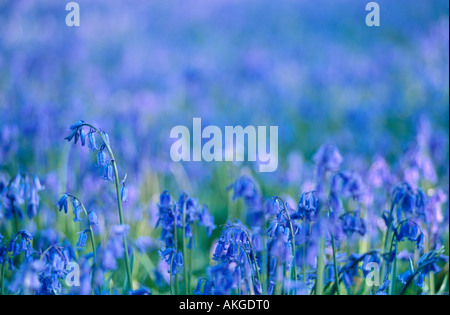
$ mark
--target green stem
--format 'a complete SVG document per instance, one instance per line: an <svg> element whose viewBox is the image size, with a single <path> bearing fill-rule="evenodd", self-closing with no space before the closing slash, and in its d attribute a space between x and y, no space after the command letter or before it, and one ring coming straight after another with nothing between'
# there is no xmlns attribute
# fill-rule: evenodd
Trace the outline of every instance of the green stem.
<svg viewBox="0 0 450 315"><path fill-rule="evenodd" d="M387 251L389 243L389 237L392 224L393 217L393 213L395 208L395 206L392 202L390 209L388 218L387 227L384 244L383 249L386 254L386 250ZM384 279L385 278L384 273L385 273L385 269L388 269L389 267L389 263L387 260L386 262L382 264L381 271L380 276L381 274L382 279Z"/></svg>
<svg viewBox="0 0 450 315"><path fill-rule="evenodd" d="M317 260L318 260L317 265L317 276L316 291L316 295L323 295L324 289L324 262L323 260L325 243L324 245L324 239L321 237L319 240L319 250ZM336 287L338 287L340 283L336 283Z"/></svg>
<svg viewBox="0 0 450 315"><path fill-rule="evenodd" d="M253 280L251 274L251 270L249 276L246 272L246 278L248 279L249 283L249 289L251 293L251 295L255 295L254 294ZM246 254L249 265L250 267L251 263L251 259L249 255L245 250L243 247L242 250L244 250L245 255Z"/></svg>
<svg viewBox="0 0 450 315"><path fill-rule="evenodd" d="M436 294L435 289L435 276L434 272L430 272L429 274L430 286L429 291L430 289L430 295L434 295Z"/></svg>
<svg viewBox="0 0 450 315"><path fill-rule="evenodd" d="M266 277L266 281L267 293L270 286L270 265L271 259L270 255L271 249L271 245L268 245L267 254L266 272L267 276Z"/></svg>
<svg viewBox="0 0 450 315"><path fill-rule="evenodd" d="M289 213L286 207L286 205L282 199L283 198L277 197L282 203L283 205L285 216L289 223L291 238L291 243L293 259L293 263L292 265L293 271L293 275L294 281L297 281L297 274L295 261L296 249L295 244L295 240L293 228L292 221L290 217Z"/></svg>
<svg viewBox="0 0 450 315"><path fill-rule="evenodd" d="M306 280L307 274L306 269L306 265L305 250L302 255L303 257L303 264L302 268L303 282L306 289L307 287L307 278Z"/></svg>
<svg viewBox="0 0 450 315"><path fill-rule="evenodd" d="M336 286L337 291L337 295L341 295L340 287L339 282L339 275L337 265L336 251L335 240L334 236L333 235L331 236L332 244L333 258L334 270Z"/></svg>
<svg viewBox="0 0 450 315"><path fill-rule="evenodd" d="M112 161L111 162L113 166L115 176L115 180L116 192L118 204L119 216L120 224L123 225L124 223L122 210L122 206L120 194L120 186L118 172L115 160L114 159L113 155L111 155ZM131 269L130 265L130 261L128 251L127 238L125 234L123 238L123 239L125 255L126 273L127 272L128 283L129 289L133 290L132 279ZM112 152L108 149L110 151L110 155ZM107 148L108 148L110 147L108 145Z"/></svg>
<svg viewBox="0 0 450 315"><path fill-rule="evenodd" d="M256 274L258 280L261 285L261 280L259 270L253 248L251 239L246 230L241 229L245 234L249 243L250 247L250 252L251 252L254 263Z"/></svg>
<svg viewBox="0 0 450 315"><path fill-rule="evenodd" d="M2 263L1 271L1 275L0 288L0 295L4 296L4 284L5 272L5 268L6 260ZM6 257L4 258L6 259Z"/></svg>
<svg viewBox="0 0 450 315"><path fill-rule="evenodd" d="M275 274L276 280L276 286L275 291L276 295L282 295L283 285L283 281L282 278L280 282L278 282L278 280L283 277L280 277L280 266L281 268L278 258L277 261Z"/></svg>
<svg viewBox="0 0 450 315"><path fill-rule="evenodd" d="M289 276L288 273L287 267L285 262L283 265L283 274L284 274L282 290L282 295L287 295L288 293L286 289L287 285L286 284L287 279L289 279L288 276Z"/></svg>
<svg viewBox="0 0 450 315"><path fill-rule="evenodd" d="M402 289L400 293L400 295L404 295L404 294L409 286L412 282L415 277L418 273L419 270L416 270L414 274L410 276L410 277L407 281L403 288Z"/></svg>
<svg viewBox="0 0 450 315"><path fill-rule="evenodd" d="M338 278L339 280L339 284L342 280L342 276L347 270L351 270L352 269L356 266L362 261L363 261L366 256L371 255L378 254L378 251L374 250L363 254L351 264L349 266L345 267L342 268L339 273L340 277ZM331 289L331 294L334 294L334 292L336 289L337 284L335 283L333 283L333 287ZM330 282L328 285L327 283L326 290L331 284Z"/></svg>
<svg viewBox="0 0 450 315"><path fill-rule="evenodd" d="M97 260L95 240L91 222L87 210L84 205L80 200L80 199L73 195L69 194L66 194L69 196L77 200L80 204L87 218L90 232L91 236L91 244L93 252L94 260L94 266Z"/></svg>
<svg viewBox="0 0 450 315"><path fill-rule="evenodd" d="M14 219L15 233L18 233L20 230L19 220L15 209L14 211Z"/></svg>
<svg viewBox="0 0 450 315"><path fill-rule="evenodd" d="M293 260L292 265L293 271L293 275L294 281L297 281L297 272L296 268L295 259L296 251L294 234L293 229L292 223L290 217L288 213L287 215L289 219L289 220L291 235L291 241Z"/></svg>
<svg viewBox="0 0 450 315"><path fill-rule="evenodd" d="M173 252L172 257L170 265L170 280L169 284L170 290L170 294L173 295L173 290L172 286L173 280L173 263L175 254Z"/></svg>
<svg viewBox="0 0 450 315"><path fill-rule="evenodd" d="M397 257L395 257L394 260L391 271L391 281L389 287L389 295L395 295L395 281L396 277L397 261Z"/></svg>
<svg viewBox="0 0 450 315"><path fill-rule="evenodd" d="M172 276L173 270L173 260L178 250L178 245L177 224L177 217L175 213L174 214L174 251L172 257L171 270L171 277L174 277ZM178 295L178 278L176 273L174 279L175 295Z"/></svg>
<svg viewBox="0 0 450 315"><path fill-rule="evenodd" d="M184 198L183 210L182 223L182 227L183 251L183 256L185 260L187 260L186 251L187 253L186 240L186 232L185 234L186 226L186 202L187 196L185 193ZM184 275L185 291L185 295L189 295L188 282L187 261L185 261L184 268Z"/></svg>
<svg viewBox="0 0 450 315"><path fill-rule="evenodd" d="M190 250L189 251L189 264L188 287L191 288L191 285L193 273L193 259L194 247L194 243L196 239L196 232L195 225L193 225L192 229L192 233L193 237Z"/></svg>
<svg viewBox="0 0 450 315"><path fill-rule="evenodd" d="M109 144L106 140L103 134L100 130L93 126L85 123L83 126L87 126L95 130L102 140L110 156L113 168L115 180L115 184L117 200L118 205L119 219L120 224L122 225L124 224L122 206L121 198L120 193L120 182L116 162L116 160ZM125 256L125 261L127 277L128 285L129 289L133 290L132 277L131 269L130 264L130 260L128 252L127 238L124 234L123 240Z"/></svg>

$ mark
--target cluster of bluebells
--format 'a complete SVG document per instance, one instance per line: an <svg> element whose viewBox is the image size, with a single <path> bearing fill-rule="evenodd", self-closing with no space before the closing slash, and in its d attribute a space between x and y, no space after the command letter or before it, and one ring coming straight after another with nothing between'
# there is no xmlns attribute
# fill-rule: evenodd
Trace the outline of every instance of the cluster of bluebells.
<svg viewBox="0 0 450 315"><path fill-rule="evenodd" d="M32 244L33 236L28 232L23 230L18 232L14 234L6 245L2 246L1 243L4 237L0 235L0 263L3 264L8 263L9 270L14 271L16 268L14 264L14 258L19 255L24 254L26 258L32 255L33 251Z"/></svg>
<svg viewBox="0 0 450 315"><path fill-rule="evenodd" d="M210 213L208 209L205 205L199 205L197 199L190 197L186 194L182 193L177 201L174 201L168 191L164 191L160 196L160 200L158 204L158 221L156 226L162 228L160 240L164 242L164 246L159 252L161 259L168 265L168 273L175 275L181 271L184 264L183 253L179 250L178 241L178 236L184 235L185 239L181 240L187 243L187 248L193 249L195 246L195 236L193 232L193 227L197 224L206 228L209 237L216 227L214 223L214 218Z"/></svg>
<svg viewBox="0 0 450 315"><path fill-rule="evenodd" d="M19 184L0 180L0 259L8 266L8 259L16 265L14 271L6 270L5 287L13 293L105 293L98 288L122 253L120 237L128 232L112 214L111 197L107 189L92 190L85 182L92 175L75 167L65 179L63 167L73 159L59 147L57 133L68 118L84 116L102 120L118 138L115 146L121 149L121 161L135 183L143 183L137 203L146 204L160 183L170 181L167 171L174 165L167 161L167 127L199 112L210 122L238 121L254 126L262 121L280 125L281 155L297 154L298 159L281 159L277 173L241 176L232 185L234 199L242 199L246 209L239 215L240 225L250 235L257 268L243 276L262 274L262 293L273 293L280 289L285 293L316 293L318 280L324 276L326 293L338 291L334 284L337 275L347 293L359 293L370 263L385 265L381 286L370 292L384 295L410 283L409 292L430 292L424 284L446 259L433 260L435 250L448 243L448 45L449 31L448 2L420 1L414 10L404 10L404 1L391 1L382 19L402 22L389 25L400 40L394 42L388 33L376 37L378 50L362 26L358 5L329 1L327 10L318 10L314 1L262 1L256 10L255 1L203 1L179 3L169 8L164 0L149 5L147 0L136 0L133 7L122 1L108 2L108 13L89 24L81 52L76 41L65 40L65 28L54 22L61 18L61 6L55 1L43 0L36 2L6 1L0 12L2 24L2 52L0 59L0 171L12 176L19 169L31 169L45 177L46 191L41 191L33 176L21 174ZM133 205L124 208L125 221L138 212L139 219L128 221L135 245L154 262L158 257L160 247L164 262L175 261L177 274L189 259L181 254L180 238L185 234L187 246L194 248L197 222L203 222L210 236L215 223L207 208L196 204L196 199L172 201L174 209L160 221L163 245L149 241L154 232L145 222L147 208ZM101 215L99 226L94 226L99 243L95 262L89 245L78 254L90 252L78 259L82 276L80 288L61 288L61 267L70 259L68 243L53 239L40 244L45 231L53 226L62 239L79 230L78 248L85 246L96 218L84 217L79 204L73 205L75 227L55 213L53 195L66 190L97 197L96 207ZM216 212L227 207L217 188L230 183L219 182L246 163L182 163L188 179L199 186L199 199L214 198ZM90 148L97 156L98 170L106 180L118 179L107 134L80 121L71 126L67 140ZM241 270L225 259L214 261L208 271L203 270L209 248L201 248L201 263L195 273L202 278L197 291L205 294L222 293L222 286ZM25 253L12 257L14 250L8 251L11 240L20 248L22 229L33 235L31 259ZM140 262L132 281L145 281L163 294L166 288L148 271L142 278L145 256ZM316 169L310 167L308 155L322 139L331 139L346 152L346 157L330 143L321 147L312 159ZM18 29L32 29L44 19L47 31L24 37ZM122 179L120 201L134 200L134 192ZM192 40L190 25L195 25L203 40ZM101 0L85 2L86 12L102 4ZM112 277L116 288L121 286L122 269ZM252 293L247 278L238 293ZM346 24L335 25L336 17L346 14ZM416 140L407 144L413 137L411 125L419 128ZM440 273L434 280L437 290L444 275ZM36 49L38 43L45 48L45 53ZM273 201L274 193L285 200ZM341 40L345 37L361 39L357 41ZM19 292L20 283L30 284ZM117 23L117 16L124 17L123 23ZM217 37L224 49L217 49ZM279 28L281 19L288 27ZM67 55L76 61L68 64ZM143 27L134 27L141 20Z"/></svg>
<svg viewBox="0 0 450 315"><path fill-rule="evenodd" d="M3 183L0 179L0 218L3 217L8 220L15 218L22 220L24 217L24 211L22 208L25 203L26 206L25 212L28 218L33 219L37 214L39 208L40 200L39 193L45 188L41 183L38 177L34 175L19 173L7 183Z"/></svg>
<svg viewBox="0 0 450 315"><path fill-rule="evenodd" d="M248 216L246 221L251 230L241 224L225 226L223 233L216 243L213 259L218 262L209 268L206 277L199 280L196 294L225 294L235 293L245 268L238 268L247 262L253 278L256 269L266 271L266 284L264 293L273 294L276 287L281 285L281 293L306 294L317 290L318 273L322 271L326 293L337 292L336 279L351 293L357 277L370 277L370 266L385 266L384 273L380 275L382 282L373 293L379 295L386 295L393 285L399 287L398 280L389 277L397 270L393 260L400 259L398 251L399 244L406 240L414 244L419 253L423 253L428 236L436 235L436 230L428 227L438 226L440 209L446 199L441 190L429 197L420 189L405 181L395 185L394 177L383 159L378 158L367 172L367 185L359 172L340 169L343 159L336 146L324 144L313 157L316 164L316 190L301 193L296 207L288 196L286 202L279 197L265 198L261 195L254 180L247 176L239 177L232 186L235 198L243 198L249 213L263 205L263 216ZM385 246L365 253L358 252L359 248L351 245L369 239L379 242L380 230L384 232ZM262 247L248 252L249 260L243 259L246 247L241 245L235 229L244 231ZM420 268L423 272L416 272L415 277L419 286L423 283L422 275L439 272L437 261L446 261L442 253L439 260ZM375 189L385 188L384 205L389 204L388 210L382 211L376 206L383 205L383 200L374 200ZM442 240L434 236L428 243L431 248L436 248ZM351 253L340 252L343 241L356 252ZM400 277L402 284L413 273L409 270ZM260 232L264 230L265 240L261 241ZM319 270L318 260L323 260L323 267ZM324 243L324 251L319 248L322 239ZM240 257L237 248L243 248Z"/></svg>
<svg viewBox="0 0 450 315"><path fill-rule="evenodd" d="M39 275L39 279L41 286L39 294L48 295L60 295L63 291L63 281L65 281L68 272L66 267L69 263L77 260L77 258L74 250L70 245L64 246L58 246L58 244L53 244L40 256L41 268Z"/></svg>
<svg viewBox="0 0 450 315"><path fill-rule="evenodd" d="M106 132L96 129L92 126L85 123L85 121L79 120L73 124L69 127L70 133L65 139L69 142L73 141L75 145L79 140L82 146L88 145L89 150L97 153L97 167L103 168L103 180L114 180L114 175L111 157L107 158L107 154L105 152L110 145L109 136ZM101 139L100 144L97 139L99 135Z"/></svg>
<svg viewBox="0 0 450 315"><path fill-rule="evenodd" d="M213 256L213 260L217 262L217 264L208 268L208 279L199 279L195 292L198 294L208 294L225 295L239 292L243 294L262 294L262 289L259 277L260 268L252 242L251 236L244 226L239 222L226 225L223 230L216 244Z"/></svg>
<svg viewBox="0 0 450 315"><path fill-rule="evenodd" d="M247 175L239 177L229 188L234 191L234 199L243 198L247 214L245 224L238 220L225 224L212 249L212 263L205 271L205 276L199 279L194 294L311 294L320 289L332 295L342 287L350 294L359 288L362 279L370 277L372 266L383 266L380 285L369 292L383 296L402 286L402 293L413 283L424 289L426 278L441 271L440 264L449 262L441 247L443 240L438 230L444 220L440 211L447 201L445 193L440 189L426 191L407 182L396 183L384 160L377 159L365 176L355 171L341 170L343 159L335 146L325 145L315 154L316 170L316 189L302 192L296 201L288 196L265 198L254 179ZM41 236L34 251L32 234L23 230L9 236L8 241L0 234L0 264L11 272L7 287L11 293L38 294L101 294L112 293L106 289L107 275L119 269L118 261L125 255L124 240L130 232L129 225L112 225L109 237L95 248L93 230L100 224L95 211L88 211L79 199L65 192L56 204L58 210L67 213L73 209L73 222L82 224L77 245L79 252L78 259L72 246L66 242L61 245L54 232L48 231ZM216 226L213 217L206 206L184 193L174 200L167 190L159 196L157 228L161 228L161 246L147 236L141 236L134 243L143 255L149 249L158 247L164 273L177 282L188 266L185 247L193 251L195 247L195 228L202 225L210 238ZM36 205L36 194L44 189L36 176L20 175L5 183L1 182L2 198L2 216L8 219L21 218L19 204ZM67 268L72 261L77 261L81 272L80 285L67 290L62 283L68 274ZM408 250L416 250L421 256L414 267L412 260L407 271L399 270L397 262L406 257L415 258ZM120 200L124 203L129 196L124 177L121 183ZM75 128L72 138L79 142L83 137L83 123ZM93 242L92 252L80 255L90 236ZM142 288L129 294L149 294L149 289ZM384 205L377 189L382 189L386 185ZM372 242L373 249L360 250L367 241ZM324 288L319 288L318 281L323 281ZM155 283L162 287L159 280L155 278ZM384 248L380 241L383 237L385 241ZM399 253L400 245L406 249ZM372 198L375 193L379 200Z"/></svg>
<svg viewBox="0 0 450 315"><path fill-rule="evenodd" d="M263 224L265 216L263 198L261 194L260 190L256 182L251 177L247 175L243 175L236 180L233 184L228 187L228 189L233 191L233 200L240 198L244 199L245 206L247 210L247 221L252 223L255 226L259 226Z"/></svg>
<svg viewBox="0 0 450 315"><path fill-rule="evenodd" d="M52 295L60 295L63 291L62 280L66 279L67 272L66 267L69 262L76 260L75 250L68 244L64 246L58 245L58 240L54 232L49 230L43 233L38 243L39 250L35 250L32 245L33 237L29 232L23 230L13 235L7 244L0 246L0 264L4 265L8 264L8 269L14 274L7 288L12 292L23 294ZM14 261L20 262L20 266L16 267ZM0 245L2 238L0 237Z"/></svg>
<svg viewBox="0 0 450 315"><path fill-rule="evenodd" d="M292 214L294 218L301 215L290 208L289 203L285 202L280 197L273 197L274 207L278 212L270 223L266 232L268 239L267 248L269 260L268 263L268 277L271 284L282 282L282 278L283 276L279 269L284 266L288 269L292 268L294 261L294 254L293 243L295 243L295 235L300 236L299 229L296 223L292 220L291 216ZM268 290L268 294L273 294L274 285L269 285Z"/></svg>
<svg viewBox="0 0 450 315"><path fill-rule="evenodd" d="M431 273L434 274L442 271L438 264L440 262L448 263L448 256L443 255L444 251L445 251L443 247L439 248L440 249L433 250L423 255L418 261L416 269L411 265L411 268L404 272L398 275L398 280L405 284L405 285L414 280L415 284L419 287L424 287L425 283L425 277L428 277Z"/></svg>
<svg viewBox="0 0 450 315"><path fill-rule="evenodd" d="M84 206L79 199L72 195L66 193L61 196L56 205L58 209L66 214L68 213L69 201L72 205L74 218L73 217L73 222L83 222L82 215L84 212L86 216L84 224L86 228L78 233L79 235L79 240L76 247L85 247L87 242L88 236L91 232L92 227L98 226L98 217L95 211L92 210L88 212L86 211ZM95 237L92 234L91 237Z"/></svg>

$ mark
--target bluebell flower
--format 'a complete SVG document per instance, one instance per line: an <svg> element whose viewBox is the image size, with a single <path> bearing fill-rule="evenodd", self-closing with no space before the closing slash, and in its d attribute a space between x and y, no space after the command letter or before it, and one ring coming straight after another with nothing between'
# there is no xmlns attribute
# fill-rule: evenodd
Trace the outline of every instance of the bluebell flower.
<svg viewBox="0 0 450 315"><path fill-rule="evenodd" d="M103 150L100 150L97 154L97 167L102 167L106 165L107 164L106 161L105 154Z"/></svg>
<svg viewBox="0 0 450 315"><path fill-rule="evenodd" d="M151 290L149 288L143 287L139 289L131 292L130 291L129 295L136 296L140 296L151 295Z"/></svg>
<svg viewBox="0 0 450 315"><path fill-rule="evenodd" d="M307 192L302 194L299 201L296 215L293 216L294 219L298 218L306 220L310 222L315 221L319 213L320 209L320 202L316 192L312 191L313 192Z"/></svg>
<svg viewBox="0 0 450 315"><path fill-rule="evenodd" d="M88 134L88 148L92 151L96 151L100 149L97 147L95 135L96 134L95 131L90 131Z"/></svg>
<svg viewBox="0 0 450 315"><path fill-rule="evenodd" d="M88 236L89 230L85 230L78 233L79 235L79 239L77 243L77 247L86 247L87 240Z"/></svg>
<svg viewBox="0 0 450 315"><path fill-rule="evenodd" d="M78 222L82 221L81 216L82 210L83 212L80 202L75 198L71 198L73 199L72 201L74 218L73 220L74 222Z"/></svg>
<svg viewBox="0 0 450 315"><path fill-rule="evenodd" d="M240 177L232 184L227 189L233 189L233 199L243 198L247 204L252 205L259 201L260 194L257 186L254 180L246 175Z"/></svg>
<svg viewBox="0 0 450 315"><path fill-rule="evenodd" d="M164 248L159 251L160 258L161 257L168 265L168 273L175 275L179 273L184 265L183 256L181 252L172 248Z"/></svg>
<svg viewBox="0 0 450 315"><path fill-rule="evenodd" d="M30 219L34 218L37 214L37 209L38 211L37 204L35 203L29 203L27 206L27 215L29 219Z"/></svg>
<svg viewBox="0 0 450 315"><path fill-rule="evenodd" d="M103 251L101 257L102 257L101 264L102 268L105 270L116 270L118 266L117 261L116 262L117 257L113 254L113 252L107 249Z"/></svg>
<svg viewBox="0 0 450 315"><path fill-rule="evenodd" d="M69 142L73 140L72 139L78 135L78 131L75 129L73 130L71 130L70 134L63 139L66 140Z"/></svg>
<svg viewBox="0 0 450 315"><path fill-rule="evenodd" d="M93 226L97 226L98 224L98 217L95 211L90 211L88 216L89 222L90 225Z"/></svg>
<svg viewBox="0 0 450 315"><path fill-rule="evenodd" d="M102 131L103 138L105 139L104 141L104 145L110 146L110 143L109 136L106 132Z"/></svg>
<svg viewBox="0 0 450 315"><path fill-rule="evenodd" d="M245 205L247 209L247 221L249 225L254 226L262 226L264 222L264 208L263 199L260 192L259 188L255 181L250 177L245 175L240 177L232 184L227 187L227 190L233 189L233 201L241 197L244 201Z"/></svg>
<svg viewBox="0 0 450 315"><path fill-rule="evenodd" d="M213 260L218 261L217 265L208 268L208 280L213 281L214 294L229 294L234 290L238 289L258 292L259 286L255 275L260 268L259 263L256 257L251 241L250 233L246 229L239 221L232 224L226 224L216 244L215 251L213 255ZM242 287L241 280L245 278L250 278L252 283L245 281Z"/></svg>
<svg viewBox="0 0 450 315"><path fill-rule="evenodd" d="M377 156L373 164L371 165L367 175L367 180L368 184L375 188L386 187L390 187L392 180L391 170L390 170L389 166L384 158L380 156Z"/></svg>
<svg viewBox="0 0 450 315"><path fill-rule="evenodd" d="M105 180L110 181L114 180L113 169L113 168L111 164L112 163L108 163L104 166L104 170L103 177L101 177Z"/></svg>
<svg viewBox="0 0 450 315"><path fill-rule="evenodd" d="M406 284L413 274L414 273L410 270L408 270L404 272L399 274L398 277L398 281L399 279L402 284Z"/></svg>
<svg viewBox="0 0 450 315"><path fill-rule="evenodd" d="M5 263L5 259L7 254L7 248L4 246L0 245L0 264L4 264Z"/></svg>
<svg viewBox="0 0 450 315"><path fill-rule="evenodd" d="M359 211L354 211L356 212L352 212L346 213L340 217L340 218L342 222L342 228L345 233L349 236L350 236L354 233L358 233L362 236L364 236L367 230L366 225L364 221L360 216Z"/></svg>
<svg viewBox="0 0 450 315"><path fill-rule="evenodd" d="M67 198L68 200L68 196L67 194L63 194L62 196L56 204L60 212L61 211L64 209L64 211L67 215L68 209L68 203Z"/></svg>
<svg viewBox="0 0 450 315"><path fill-rule="evenodd" d="M4 185L0 191L0 211L0 217L4 216L7 219L17 218L17 219L22 220L24 216L24 212L21 207L26 201L26 213L29 219L33 218L37 215L40 199L39 192L45 189L37 176L26 173L18 173L14 178L9 181L8 185Z"/></svg>
<svg viewBox="0 0 450 315"><path fill-rule="evenodd" d="M160 239L165 242L167 248L170 248L174 246L174 237L173 233L175 224L175 205L174 207L169 191L164 191L160 196L160 201L158 205L158 211L159 209L158 217L157 228L160 224L162 228L161 237Z"/></svg>
<svg viewBox="0 0 450 315"><path fill-rule="evenodd" d="M194 290L194 294L197 295L209 295L213 294L213 290L214 284L213 282L208 280L209 279L201 278L200 278L197 283L196 289ZM203 286L203 290L202 292L202 288Z"/></svg>
<svg viewBox="0 0 450 315"><path fill-rule="evenodd" d="M202 285L205 280L203 279L199 279L197 283L196 288L193 293L196 295L200 295L202 292Z"/></svg>
<svg viewBox="0 0 450 315"><path fill-rule="evenodd" d="M415 271L412 267L406 271L398 275L398 279L406 286L403 289L404 291L413 279L415 283L418 287L423 287L425 278L431 273L436 273L440 271L440 267L436 264L441 261L448 262L448 258L442 255L445 251L444 246L440 248L435 250L430 251L422 256L418 262Z"/></svg>
<svg viewBox="0 0 450 315"><path fill-rule="evenodd" d="M398 242L402 242L406 237L410 241L415 243L418 250L423 249L424 238L424 234L418 224L413 221L409 220L405 220L400 222L396 229L394 229L395 237Z"/></svg>
<svg viewBox="0 0 450 315"><path fill-rule="evenodd" d="M333 172L339 170L341 164L343 159L339 151L335 145L326 144L321 146L315 154L313 158L317 168L317 175L320 179L326 172L330 171Z"/></svg>
<svg viewBox="0 0 450 315"><path fill-rule="evenodd" d="M69 127L70 130L75 130L82 126L82 125L86 123L84 122L86 121L80 120L71 125Z"/></svg>
<svg viewBox="0 0 450 315"><path fill-rule="evenodd" d="M203 206L201 211L199 213L199 225L203 226L207 229L207 233L209 238L216 227L216 226L214 223L214 218L209 211L209 209L205 206Z"/></svg>
<svg viewBox="0 0 450 315"><path fill-rule="evenodd" d="M61 247L53 244L48 252L47 250L43 257L43 261L45 262L44 268L40 274L39 279L42 285L41 289L36 294L57 295L62 293L63 288L60 280L65 278L67 273L66 266L70 260L74 258L71 253L72 251L65 247Z"/></svg>
<svg viewBox="0 0 450 315"><path fill-rule="evenodd" d="M391 282L390 280L386 280L386 281L382 283L382 284L378 289L376 293L376 295L387 295L386 290L388 289Z"/></svg>
<svg viewBox="0 0 450 315"><path fill-rule="evenodd" d="M365 188L364 184L359 174L355 172L343 171L333 176L331 188L331 192L335 194L340 194L346 197L350 197L356 200L360 200L364 192Z"/></svg>
<svg viewBox="0 0 450 315"><path fill-rule="evenodd" d="M7 251L11 253L12 256L16 256L22 253L26 256L30 256L33 252L32 244L31 243L33 239L33 237L29 232L22 230L15 234L11 239L8 244Z"/></svg>
<svg viewBox="0 0 450 315"><path fill-rule="evenodd" d="M74 139L74 143L77 143L80 137L80 131L82 130L81 126L85 124L85 122L81 120L80 120L76 122L69 127L70 133L65 139L66 140L69 142L73 140L71 139Z"/></svg>
<svg viewBox="0 0 450 315"><path fill-rule="evenodd" d="M125 185L125 183L123 183L122 186L120 193L121 197L121 201L123 202L127 202L128 198L128 189Z"/></svg>
<svg viewBox="0 0 450 315"><path fill-rule="evenodd" d="M428 200L427 196L425 194L421 189L417 190L416 199L416 213L418 216L425 217L425 211L427 206Z"/></svg>
<svg viewBox="0 0 450 315"><path fill-rule="evenodd" d="M83 128L80 128L80 132L79 134L81 142L81 145L84 146L85 146L86 140L86 136L85 132Z"/></svg>

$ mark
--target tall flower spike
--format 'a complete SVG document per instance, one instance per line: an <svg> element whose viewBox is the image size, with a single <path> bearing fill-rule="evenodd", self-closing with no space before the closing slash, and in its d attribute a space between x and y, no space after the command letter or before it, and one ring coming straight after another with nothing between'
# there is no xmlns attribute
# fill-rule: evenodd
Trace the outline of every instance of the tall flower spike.
<svg viewBox="0 0 450 315"><path fill-rule="evenodd" d="M82 134L83 128L89 128L91 132L95 132L101 139L103 143L100 149L101 152L107 150L110 160L104 167L103 174L103 178L106 180L114 180L115 182L116 194L119 218L120 225L124 225L122 206L122 202L117 164L110 144L110 140L108 134L92 125L81 120L70 126L71 134L65 139L70 141L75 138L74 142L76 143L79 138L84 135L84 130ZM128 288L125 290L133 290L132 275L130 260L128 250L127 238L126 234L123 234L123 245L125 256L125 263L127 275L127 282ZM100 166L105 163L104 156L97 155L98 164ZM90 146L94 149L94 145Z"/></svg>

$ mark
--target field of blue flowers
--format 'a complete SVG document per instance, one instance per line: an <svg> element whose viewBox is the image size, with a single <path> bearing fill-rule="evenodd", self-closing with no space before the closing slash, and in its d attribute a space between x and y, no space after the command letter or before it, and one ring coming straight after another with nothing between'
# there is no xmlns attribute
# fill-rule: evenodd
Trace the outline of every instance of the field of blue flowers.
<svg viewBox="0 0 450 315"><path fill-rule="evenodd" d="M66 27L65 1L0 1L0 295L130 294L269 295L395 295L404 294L443 295L449 293L449 1L380 0L381 27L367 27L365 21L367 1L227 0L160 1L80 0L81 27ZM259 173L257 162L173 162L170 156L170 129L177 125L192 126L192 117L201 117L205 125L279 126L279 166L275 173Z"/></svg>

